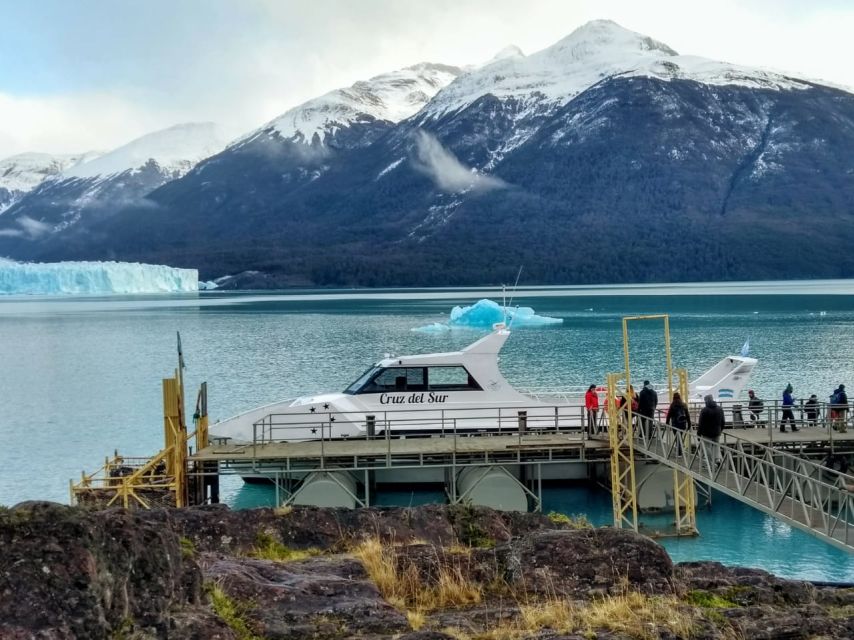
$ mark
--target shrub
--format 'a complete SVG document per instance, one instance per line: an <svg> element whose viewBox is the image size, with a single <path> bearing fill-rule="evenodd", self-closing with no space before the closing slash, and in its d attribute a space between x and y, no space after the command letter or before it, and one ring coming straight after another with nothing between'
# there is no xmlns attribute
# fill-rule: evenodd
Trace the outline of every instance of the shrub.
<svg viewBox="0 0 854 640"><path fill-rule="evenodd" d="M551 511L547 516L553 523L563 525L571 529L592 529L593 525L584 514L574 514L570 516L559 512Z"/></svg>
<svg viewBox="0 0 854 640"><path fill-rule="evenodd" d="M289 548L277 540L267 532L261 531L256 535L255 546L247 555L254 558L279 562L296 561L319 555L321 551L315 548L311 548L303 550L295 550Z"/></svg>

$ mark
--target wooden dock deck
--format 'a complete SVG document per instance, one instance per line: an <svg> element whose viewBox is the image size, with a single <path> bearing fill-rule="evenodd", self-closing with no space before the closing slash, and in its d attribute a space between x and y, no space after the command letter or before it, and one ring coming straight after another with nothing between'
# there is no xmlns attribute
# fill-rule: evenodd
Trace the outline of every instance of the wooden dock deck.
<svg viewBox="0 0 854 640"><path fill-rule="evenodd" d="M191 456L190 460L203 461L236 462L253 460L262 461L307 461L324 459L347 460L373 460L372 468L378 459L386 458L387 466L395 466L392 460L402 458L428 458L457 456L468 459L481 455L491 458L530 457L534 452L554 458L583 460L589 457L600 458L607 453L609 446L606 434L587 438L578 431L557 433L496 434L490 433L437 436L291 442L270 442L254 444L227 443L210 445ZM854 449L854 430L843 433L833 432L827 428L805 427L796 432L783 433L776 429L762 428L726 429L721 439L722 444L734 439L751 442L760 445L791 449L810 447L827 447L831 442L848 450Z"/></svg>

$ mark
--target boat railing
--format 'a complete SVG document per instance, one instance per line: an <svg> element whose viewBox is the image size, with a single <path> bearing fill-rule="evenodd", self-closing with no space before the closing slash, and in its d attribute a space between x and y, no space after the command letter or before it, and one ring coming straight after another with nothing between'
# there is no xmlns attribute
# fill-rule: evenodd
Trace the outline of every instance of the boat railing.
<svg viewBox="0 0 854 640"><path fill-rule="evenodd" d="M334 411L270 414L253 424L253 443L293 442L299 440L342 440L341 436L334 435L341 424L357 425L358 433L354 438L373 439L485 435L537 434L579 432L585 423L584 408L577 405L537 405L528 406L516 405L509 407L481 407L442 409L419 408L393 409L371 413L363 411ZM305 436L308 429L310 437Z"/></svg>
<svg viewBox="0 0 854 640"><path fill-rule="evenodd" d="M319 412L269 414L253 424L253 444L315 440L342 440L340 425L344 424L357 427L351 438L370 439L488 435L515 435L573 433L590 437L607 431L607 411L602 400L592 430L589 425L587 413L583 406L562 404L502 407L438 408L402 408L368 413L364 411L339 412L332 408ZM724 409L727 431L784 426L809 429L815 428L844 431L848 427L852 417L850 411L841 411L842 407L821 401L811 406L800 400L789 408L784 407L782 401L764 401L763 406L750 408L745 400L724 400L717 403ZM696 428L703 402L688 402L693 428ZM659 403L653 415L654 419L665 423L669 404Z"/></svg>

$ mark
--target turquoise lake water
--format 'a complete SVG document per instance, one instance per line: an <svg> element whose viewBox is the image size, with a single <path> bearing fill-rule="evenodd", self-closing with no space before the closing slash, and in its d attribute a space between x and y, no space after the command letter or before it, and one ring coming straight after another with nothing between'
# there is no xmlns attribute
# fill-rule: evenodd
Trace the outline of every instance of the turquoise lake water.
<svg viewBox="0 0 854 640"><path fill-rule="evenodd" d="M188 392L205 380L209 383L210 414L214 421L271 401L319 391L340 390L386 352L411 353L454 350L469 344L484 332L461 330L434 334L414 333L411 328L446 319L453 304L470 304L483 297L501 298L495 291L425 291L337 292L270 294L204 294L175 296L82 298L1 298L0 312L0 505L31 499L68 500L68 481L84 470L95 470L114 449L129 455L151 455L162 446L160 379L171 375L175 365L175 331L182 333ZM564 318L563 325L515 330L502 353L501 368L510 381L525 388L591 384L622 365L621 316L669 312L674 362L695 377L726 354L738 353L747 338L759 363L750 385L764 398L777 398L787 383L793 384L796 397L827 396L841 382L854 385L854 281L837 282L526 289L517 293L515 303L532 306L540 314ZM700 538L663 541L675 560L709 559L765 568L780 575L821 580L854 581L854 557L730 499L716 495L711 510L699 512ZM598 524L611 522L609 494L577 488L546 488L543 509L585 514ZM632 329L633 377L663 379L661 328L652 324ZM235 477L223 482L223 497L235 508L270 503L274 497L270 488L245 486ZM383 503L408 505L442 498L441 494L396 492L378 496ZM664 524L647 517L650 528Z"/></svg>

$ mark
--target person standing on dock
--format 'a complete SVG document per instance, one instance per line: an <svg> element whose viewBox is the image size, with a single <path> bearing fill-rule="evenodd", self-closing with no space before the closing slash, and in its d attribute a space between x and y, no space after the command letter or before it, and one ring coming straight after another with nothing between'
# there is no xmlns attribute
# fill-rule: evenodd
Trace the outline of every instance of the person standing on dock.
<svg viewBox="0 0 854 640"><path fill-rule="evenodd" d="M804 411L807 422L807 426L812 427L816 426L819 415L819 405L816 393L812 394L804 405Z"/></svg>
<svg viewBox="0 0 854 640"><path fill-rule="evenodd" d="M750 389L748 392L749 401L748 406L750 413L750 419L751 425L755 428L759 426L761 414L764 409L764 405L762 400L756 396L754 390Z"/></svg>
<svg viewBox="0 0 854 640"><path fill-rule="evenodd" d="M795 425L795 420L793 410L794 405L793 388L789 382L786 387L783 393L782 410L782 416L780 424L780 432L786 432L786 423L790 424L792 432L796 432L799 430Z"/></svg>
<svg viewBox="0 0 854 640"><path fill-rule="evenodd" d="M831 397L831 425L833 429L843 433L847 431L846 425L847 421L848 400L844 384L840 384Z"/></svg>
<svg viewBox="0 0 854 640"><path fill-rule="evenodd" d="M599 399L596 390L596 385L591 384L588 389L585 395L585 408L587 416L587 421L588 435L592 436L596 433L597 427L597 418L599 406Z"/></svg>
<svg viewBox="0 0 854 640"><path fill-rule="evenodd" d="M697 433L702 439L701 444L704 451L706 464L710 472L712 471L712 463L714 459L714 468L718 467L721 461L719 439L725 427L725 417L723 409L715 402L712 395L706 395L704 399L705 405L699 413Z"/></svg>
<svg viewBox="0 0 854 640"><path fill-rule="evenodd" d="M644 380L643 387L638 398L638 413L641 427L647 440L653 437L653 433L652 422L658 402L658 397L649 380Z"/></svg>

